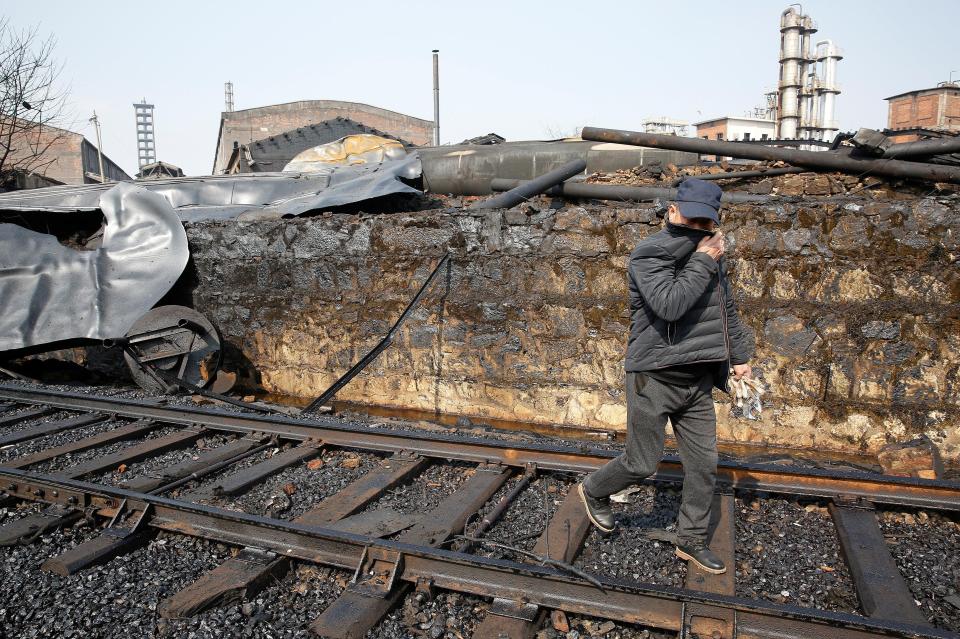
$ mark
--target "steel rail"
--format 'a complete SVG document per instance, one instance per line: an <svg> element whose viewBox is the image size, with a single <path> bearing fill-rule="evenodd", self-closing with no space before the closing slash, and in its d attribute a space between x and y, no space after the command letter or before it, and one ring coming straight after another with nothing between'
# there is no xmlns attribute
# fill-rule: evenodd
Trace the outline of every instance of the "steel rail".
<svg viewBox="0 0 960 639"><path fill-rule="evenodd" d="M467 554L254 515L118 488L9 468L0 468L0 484L5 484L9 492L21 498L52 503L73 504L76 508L126 502L128 509L144 513L143 526L267 550L284 556L345 569L355 568L366 548L396 553L404 557L399 578L409 583L427 580L436 587L484 597L512 597L543 607L678 631L683 630L686 604L695 603L735 612L739 637L763 639L806 638L862 639L889 636L941 639L955 638L957 634L935 628L727 596L598 576L601 588L556 569Z"/></svg>
<svg viewBox="0 0 960 639"><path fill-rule="evenodd" d="M391 453L406 451L427 457L478 462L493 462L516 467L532 464L541 469L583 473L593 472L619 453L590 447L496 440L445 433L375 430L364 424L352 423L321 416L308 418L271 415L247 415L209 407L164 406L150 401L101 397L50 390L36 390L0 383L0 399L78 410L90 410L138 419L147 418L166 423L202 427L214 430L245 433L258 432L293 440L321 439L328 445L359 448ZM877 475L861 472L772 467L759 464L722 461L718 463L718 485L736 489L819 497L861 498L880 504L960 511L960 482ZM682 467L678 456L665 456L652 480L677 482L682 480Z"/></svg>

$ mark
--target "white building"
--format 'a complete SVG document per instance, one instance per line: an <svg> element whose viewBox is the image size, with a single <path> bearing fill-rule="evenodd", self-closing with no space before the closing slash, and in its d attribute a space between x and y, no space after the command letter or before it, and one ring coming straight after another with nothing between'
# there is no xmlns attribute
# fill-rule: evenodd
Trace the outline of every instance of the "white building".
<svg viewBox="0 0 960 639"><path fill-rule="evenodd" d="M753 141L775 139L776 125L775 120L763 118L726 116L694 123L696 130L696 136L703 139L733 141ZM704 156L704 159L710 159L710 156Z"/></svg>
<svg viewBox="0 0 960 639"><path fill-rule="evenodd" d="M704 139L735 141L750 141L775 139L776 122L770 119L747 117L724 116L694 123L697 137Z"/></svg>

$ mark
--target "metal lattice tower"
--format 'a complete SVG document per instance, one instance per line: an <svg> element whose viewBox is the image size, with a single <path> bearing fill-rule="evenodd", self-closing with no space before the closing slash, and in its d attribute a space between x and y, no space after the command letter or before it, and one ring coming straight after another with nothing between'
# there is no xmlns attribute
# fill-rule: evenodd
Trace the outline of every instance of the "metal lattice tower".
<svg viewBox="0 0 960 639"><path fill-rule="evenodd" d="M156 162L156 156L154 130L154 105L146 103L144 98L141 103L134 103L136 117L138 152L138 168Z"/></svg>
<svg viewBox="0 0 960 639"><path fill-rule="evenodd" d="M234 112L234 92L232 80L225 83L225 112Z"/></svg>

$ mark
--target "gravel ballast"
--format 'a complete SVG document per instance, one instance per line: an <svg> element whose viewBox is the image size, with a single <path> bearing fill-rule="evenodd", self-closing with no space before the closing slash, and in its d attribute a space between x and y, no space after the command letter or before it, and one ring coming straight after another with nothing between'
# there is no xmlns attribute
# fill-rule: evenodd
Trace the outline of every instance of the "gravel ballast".
<svg viewBox="0 0 960 639"><path fill-rule="evenodd" d="M805 607L860 614L859 605L852 581L841 554L834 526L825 506L818 503L804 503L782 498L759 499L751 494L736 499L736 571L737 595Z"/></svg>
<svg viewBox="0 0 960 639"><path fill-rule="evenodd" d="M960 633L960 522L941 513L921 511L880 511L879 516L880 527L898 567L922 612L933 625Z"/></svg>
<svg viewBox="0 0 960 639"><path fill-rule="evenodd" d="M617 525L613 532L605 535L594 528L587 539L582 552L575 562L576 566L587 571L610 577L668 586L682 587L686 572L686 563L676 558L674 554L674 545L668 540L675 531L676 516L679 509L679 491L674 487L645 485L628 497L628 503L612 503Z"/></svg>

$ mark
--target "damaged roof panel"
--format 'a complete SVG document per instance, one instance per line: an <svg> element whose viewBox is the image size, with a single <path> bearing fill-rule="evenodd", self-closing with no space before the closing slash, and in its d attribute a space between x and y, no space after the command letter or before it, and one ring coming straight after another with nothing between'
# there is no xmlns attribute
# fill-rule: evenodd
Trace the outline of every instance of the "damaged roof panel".
<svg viewBox="0 0 960 639"><path fill-rule="evenodd" d="M421 164L417 152L400 159L354 166L330 166L307 173L265 173L162 179L137 183L141 188L160 195L175 209L183 221L239 218L296 216L310 211L327 209L400 193L419 194L419 190L407 184L421 178ZM70 187L54 187L0 195L0 210L65 212L98 210L101 196L115 185L108 184Z"/></svg>
<svg viewBox="0 0 960 639"><path fill-rule="evenodd" d="M92 250L79 250L62 245L53 235L38 232L13 224L0 224L0 299L4 300L4 313L0 315L0 350L5 351L72 339L100 339L121 336L174 285L186 265L189 253L185 231L172 206L162 197L132 183L120 183L106 189L101 188L93 194L106 221L101 246Z"/></svg>

